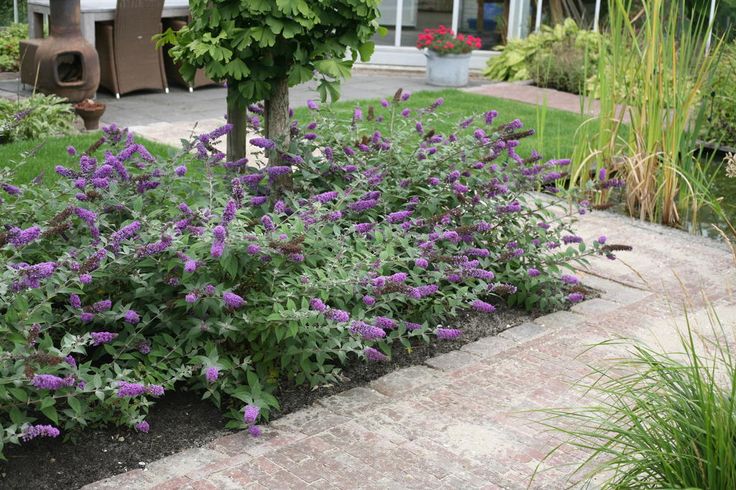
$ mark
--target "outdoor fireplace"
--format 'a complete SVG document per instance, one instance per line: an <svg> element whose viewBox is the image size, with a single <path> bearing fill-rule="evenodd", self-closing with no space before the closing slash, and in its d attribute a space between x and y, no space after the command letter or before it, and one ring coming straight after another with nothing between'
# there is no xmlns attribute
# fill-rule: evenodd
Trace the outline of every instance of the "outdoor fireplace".
<svg viewBox="0 0 736 490"><path fill-rule="evenodd" d="M74 102L94 97L100 82L100 71L98 54L93 46L82 37L80 27L80 0L54 0L50 2L49 37L44 39L21 40L21 79L24 84L32 85L41 92L55 94Z"/></svg>

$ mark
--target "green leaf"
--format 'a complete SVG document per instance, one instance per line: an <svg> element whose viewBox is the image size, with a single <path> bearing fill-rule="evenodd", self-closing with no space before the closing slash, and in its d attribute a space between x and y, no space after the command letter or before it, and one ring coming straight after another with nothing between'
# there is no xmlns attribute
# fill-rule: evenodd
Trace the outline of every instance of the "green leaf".
<svg viewBox="0 0 736 490"><path fill-rule="evenodd" d="M362 44L358 46L357 50L360 55L361 61L369 61L371 57L375 50L375 43L371 41L372 42L367 42Z"/></svg>
<svg viewBox="0 0 736 490"><path fill-rule="evenodd" d="M53 422L58 425L59 421L58 420L58 414L56 408L53 406L48 406L40 410L47 418Z"/></svg>
<svg viewBox="0 0 736 490"><path fill-rule="evenodd" d="M10 387L9 386L8 390L16 399L24 403L28 401L28 395L26 391L20 388Z"/></svg>
<svg viewBox="0 0 736 490"><path fill-rule="evenodd" d="M73 396L71 396L67 398L67 402L70 407L77 414L81 414L82 410L81 404L77 398Z"/></svg>

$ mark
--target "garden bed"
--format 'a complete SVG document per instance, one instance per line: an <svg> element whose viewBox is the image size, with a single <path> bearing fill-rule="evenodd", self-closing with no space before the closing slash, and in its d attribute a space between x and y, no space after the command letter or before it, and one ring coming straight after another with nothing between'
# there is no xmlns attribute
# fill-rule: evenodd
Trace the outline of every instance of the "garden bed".
<svg viewBox="0 0 736 490"><path fill-rule="evenodd" d="M28 488L63 489L76 488L130 470L144 467L148 463L188 448L201 446L226 433L224 415L213 405L192 392L171 392L154 405L148 417L152 427L148 435L120 427L85 431L74 441L63 442L59 439L37 439L25 445L9 447L6 454L8 461L0 464L0 487L7 489L24 489ZM417 345L411 352L396 349L390 363L374 363L354 362L343 370L343 383L313 389L306 385L282 384L276 394L281 403L281 409L274 412L273 420L306 407L320 399L367 383L402 367L420 364L431 357L458 349L464 345L484 337L492 336L532 318L529 313L516 309L500 308L493 316L472 313L459 318L457 322L463 329L463 336L456 340Z"/></svg>

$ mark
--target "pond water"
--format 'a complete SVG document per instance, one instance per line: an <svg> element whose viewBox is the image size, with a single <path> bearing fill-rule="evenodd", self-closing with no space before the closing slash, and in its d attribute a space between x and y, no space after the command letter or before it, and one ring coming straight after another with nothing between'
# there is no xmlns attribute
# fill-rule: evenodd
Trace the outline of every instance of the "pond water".
<svg viewBox="0 0 736 490"><path fill-rule="evenodd" d="M729 222L736 228L736 178L728 177L725 170L725 164L721 163L724 156L722 153L715 156L712 167L713 183L712 192L717 198L721 198L720 203ZM688 225L688 229L697 233L713 238L722 239L722 236L714 229L712 225L718 226L726 232L729 228L722 218L709 208L702 210L699 218L700 224L695 231L691 225Z"/></svg>
<svg viewBox="0 0 736 490"><path fill-rule="evenodd" d="M724 154L718 154L711 165L713 181L712 192L717 198L721 198L720 202L726 218L736 229L736 178L727 177L725 170L725 164L720 164ZM680 209L680 215L683 220L681 227L689 232L722 241L723 237L713 226L714 224L729 235L729 239L736 241L736 237L728 231L729 227L721 216L708 207L704 207L699 212L697 223L695 224L688 220L688 210ZM625 205L623 195L617 195L612 202L613 206L609 210L622 214L629 214Z"/></svg>

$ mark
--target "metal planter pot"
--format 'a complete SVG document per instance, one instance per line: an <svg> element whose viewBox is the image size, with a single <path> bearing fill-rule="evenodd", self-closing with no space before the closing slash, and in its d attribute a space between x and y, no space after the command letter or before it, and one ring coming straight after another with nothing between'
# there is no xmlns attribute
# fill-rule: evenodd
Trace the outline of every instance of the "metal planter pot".
<svg viewBox="0 0 736 490"><path fill-rule="evenodd" d="M461 87L467 85L469 73L470 53L464 54L453 54L441 55L431 50L427 50L425 54L427 58L427 81L430 85L452 87Z"/></svg>

